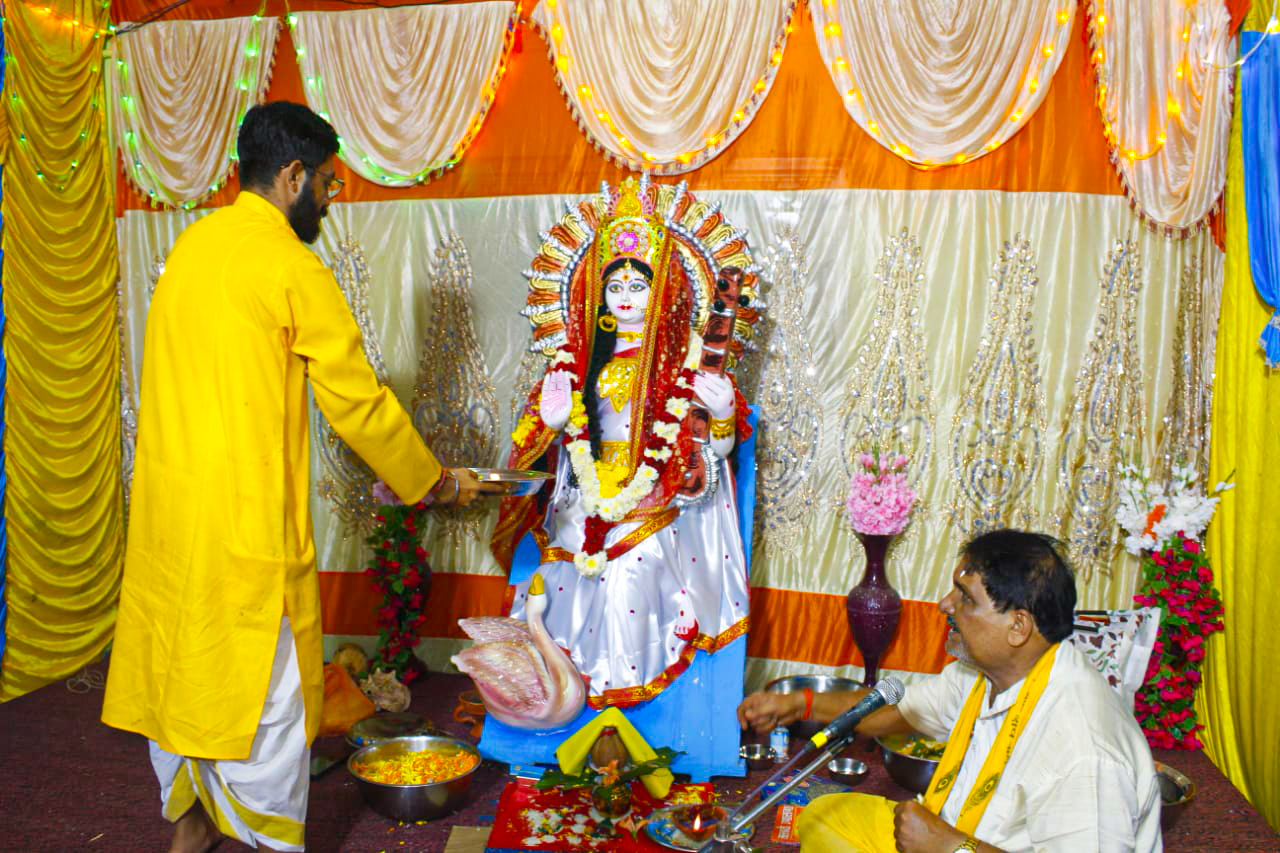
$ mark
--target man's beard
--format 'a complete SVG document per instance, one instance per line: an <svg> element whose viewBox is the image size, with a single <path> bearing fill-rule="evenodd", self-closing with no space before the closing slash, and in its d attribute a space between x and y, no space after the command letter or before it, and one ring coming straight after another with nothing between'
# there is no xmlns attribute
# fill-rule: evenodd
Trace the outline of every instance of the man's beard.
<svg viewBox="0 0 1280 853"><path fill-rule="evenodd" d="M308 178L299 195L289 209L287 219L294 232L304 243L311 244L318 238L320 231L320 223L323 216L311 186L312 178Z"/></svg>
<svg viewBox="0 0 1280 853"><path fill-rule="evenodd" d="M970 665L974 665L974 660L964 640L956 628L949 623L949 631L946 639L945 648L946 653L956 658L962 662Z"/></svg>

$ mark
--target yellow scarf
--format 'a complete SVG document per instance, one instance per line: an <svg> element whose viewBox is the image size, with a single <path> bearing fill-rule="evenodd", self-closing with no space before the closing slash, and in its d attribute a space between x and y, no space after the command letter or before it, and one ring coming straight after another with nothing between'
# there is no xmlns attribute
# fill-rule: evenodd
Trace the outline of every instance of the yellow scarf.
<svg viewBox="0 0 1280 853"><path fill-rule="evenodd" d="M1048 683L1058 647L1055 643L1039 659L1028 674L1013 706L1006 717L977 778L977 782L965 801L956 824L957 828L969 835L973 835L994 793L1017 741ZM955 781L964 758L985 696L987 680L984 676L973 687L941 758L923 802L924 806L935 814L940 814Z"/></svg>

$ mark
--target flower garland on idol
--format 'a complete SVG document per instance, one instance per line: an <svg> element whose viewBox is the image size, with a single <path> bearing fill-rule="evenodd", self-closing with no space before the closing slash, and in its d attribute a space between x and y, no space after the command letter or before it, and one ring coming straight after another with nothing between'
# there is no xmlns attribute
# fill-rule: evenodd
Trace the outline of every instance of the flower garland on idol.
<svg viewBox="0 0 1280 853"><path fill-rule="evenodd" d="M684 420L693 402L693 376L701 358L702 341L699 335L690 333L688 352L675 385L675 393L657 415L632 476L616 494L606 496L599 470L602 463L595 457L588 432L588 417L583 400L583 377L571 372L572 409L565 431L566 437L565 449L578 484L588 517L583 549L574 555L575 568L585 577L595 577L604 572L608 562L608 553L603 544L605 536L614 525L624 520L645 501L666 475L669 464L679 450L679 441ZM562 347L555 356L552 364L575 363L573 353Z"/></svg>
<svg viewBox="0 0 1280 853"><path fill-rule="evenodd" d="M1162 611L1161 623L1142 686L1135 697L1135 715L1152 747L1160 749L1202 749L1202 744L1195 734L1204 727L1198 723L1194 705L1195 692L1202 679L1200 670L1205 654L1205 640L1212 634L1224 630L1222 600L1213 585L1214 576L1200 539L1213 515L1222 493L1233 487L1224 481L1208 496L1196 486L1197 475L1192 467L1174 466L1169 490L1149 481L1150 473L1127 464L1122 470L1121 497L1116 520L1127 533L1125 548L1141 560L1142 579L1133 601L1140 606L1159 607Z"/></svg>

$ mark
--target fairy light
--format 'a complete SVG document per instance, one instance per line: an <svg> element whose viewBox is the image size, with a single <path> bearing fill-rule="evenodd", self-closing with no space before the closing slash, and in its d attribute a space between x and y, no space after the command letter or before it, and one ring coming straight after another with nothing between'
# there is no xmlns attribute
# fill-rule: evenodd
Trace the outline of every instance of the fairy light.
<svg viewBox="0 0 1280 853"><path fill-rule="evenodd" d="M493 72L481 88L481 102L444 163L430 164L419 172L407 175L384 169L372 161L367 154L358 155L360 162L364 164L364 172L372 174L374 180L387 185L403 185L407 181L422 184L451 170L460 160L462 155L483 127L485 119L496 97L500 82L507 70L511 50L513 46L522 5L518 3L514 7L506 25L502 49ZM317 111L326 121L330 120L325 101L323 76L318 73L305 78L322 108ZM297 14L290 14L287 18L291 31L300 68L305 54L305 46L298 28ZM339 157L349 163L353 161L345 140L339 135ZM556 0L547 0L547 8L555 8ZM591 94L588 88L583 97L591 98Z"/></svg>
<svg viewBox="0 0 1280 853"><path fill-rule="evenodd" d="M867 108L861 88L854 77L850 62L841 51L842 42L835 41L825 55L836 55L829 63L829 68L839 90L843 91L846 104L856 104L865 128L887 146L890 152L910 161L912 150L906 143L885 138L878 123ZM1056 43L1047 43L1032 55L1038 54L1044 58L1039 66L1028 70L1024 89L1028 99L1036 95L1040 87L1039 77L1043 75L1056 52ZM841 39L842 28L837 19L837 0L822 0L822 6L830 20L822 26L822 33L828 41ZM961 164L998 148L1002 142L992 139L975 152L958 152L949 159L952 164ZM1011 106L1006 116L1008 122L1015 125L1020 123L1030 105L1029 101L1021 103L1020 95ZM1059 28L1065 27L1071 21L1071 8L1063 5L1054 15ZM938 164L931 160L926 160L912 164L934 169Z"/></svg>
<svg viewBox="0 0 1280 853"><path fill-rule="evenodd" d="M1154 128L1154 141L1150 148L1123 143L1116 128L1116 122L1111 119L1115 112L1108 97L1106 54L1100 43L1107 20L1104 8L1100 0L1095 21L1097 30L1095 36L1099 44L1092 57L1097 81L1097 99L1104 125L1104 134L1111 149L1131 165L1152 158L1162 151L1168 140L1167 127L1157 122ZM1189 48L1191 29L1190 23L1184 23L1180 33L1181 42L1185 45L1182 56L1174 68L1174 77L1180 82L1190 76L1190 67L1186 53ZM1173 122L1181 116L1181 106L1174 91L1167 91L1165 115Z"/></svg>
<svg viewBox="0 0 1280 853"><path fill-rule="evenodd" d="M248 93L258 91L259 77L256 68L264 39L262 12L251 17L255 27L242 52L242 70L236 85L239 91ZM133 161L133 172L136 176L135 184L140 191L145 191L152 205L162 204L154 190L147 190L141 185L145 173L141 157L138 137L132 129L125 129L124 136L127 157ZM211 185L207 193L196 199L189 199L173 206L189 211L197 207L224 186L231 170L239 159L234 147L227 157L226 175ZM116 57L117 73L122 84L127 84L130 71L128 62L122 57ZM126 112L132 114L136 112L133 97L127 93L120 96L122 106ZM245 112L251 104L245 104Z"/></svg>
<svg viewBox="0 0 1280 853"><path fill-rule="evenodd" d="M717 130L706 132L703 137L705 144L701 149L680 152L673 159L682 166L687 166L710 156L712 151L728 139L734 127L742 125L769 88L771 78L782 61L787 38L793 31L796 0L792 0L788 9L786 22L770 49L768 62L770 67L766 73L752 83L749 94L731 110L725 126ZM573 85L566 77L574 66L565 43L567 34L556 13L559 5L557 0L546 0L545 8L553 14L549 31L556 55L554 65L560 73L560 84L566 93L573 91ZM594 104L594 90L588 82L578 82L577 91L581 98L581 106L575 108L585 115L594 114L596 118L612 136L616 144L623 150L634 151L634 142L627 137L606 111ZM650 152L639 151L639 158L645 165L657 163L659 159ZM840 33L839 25L836 23L834 32ZM827 5L835 0L823 0Z"/></svg>

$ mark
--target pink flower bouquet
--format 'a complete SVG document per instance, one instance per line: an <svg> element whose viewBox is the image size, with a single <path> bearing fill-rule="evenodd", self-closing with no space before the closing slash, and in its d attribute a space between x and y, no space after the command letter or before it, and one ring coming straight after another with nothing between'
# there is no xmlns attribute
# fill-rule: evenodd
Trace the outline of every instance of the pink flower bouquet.
<svg viewBox="0 0 1280 853"><path fill-rule="evenodd" d="M855 532L868 535L896 535L901 533L907 525L918 496L909 484L904 472L910 458L902 454L861 453L858 457L858 469L853 476L847 506L849 521Z"/></svg>

